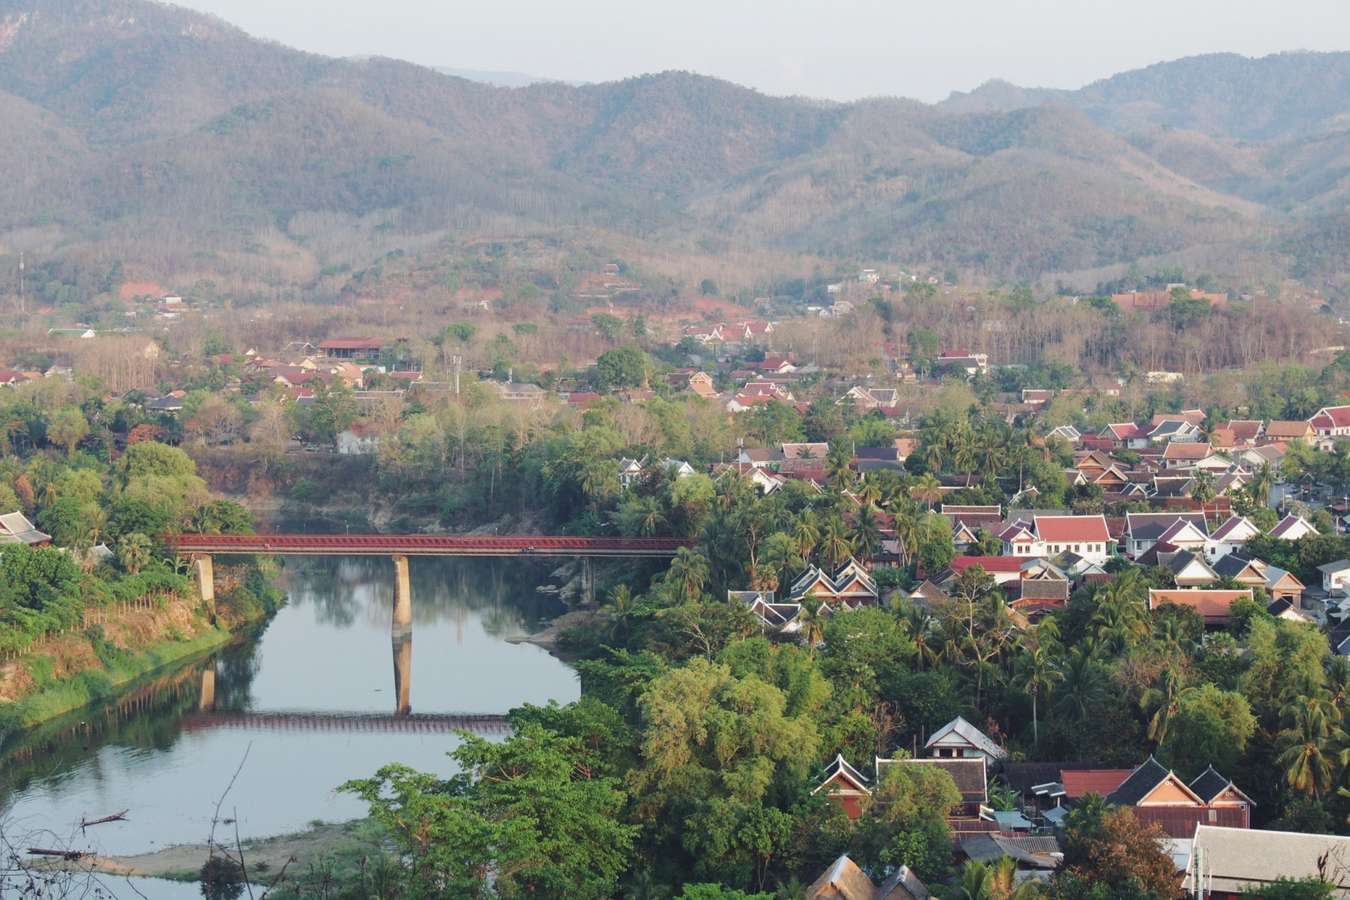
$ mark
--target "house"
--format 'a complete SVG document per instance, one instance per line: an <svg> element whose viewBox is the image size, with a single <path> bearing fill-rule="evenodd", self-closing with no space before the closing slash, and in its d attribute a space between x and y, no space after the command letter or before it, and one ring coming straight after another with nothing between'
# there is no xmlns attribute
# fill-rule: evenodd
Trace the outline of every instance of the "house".
<svg viewBox="0 0 1350 900"><path fill-rule="evenodd" d="M1188 838L1193 836L1197 827L1204 823L1242 829L1250 828L1250 815L1253 802L1226 778L1209 768L1189 784L1151 756L1104 798L1110 803L1131 808L1136 818L1145 823L1157 823L1172 838Z"/></svg>
<svg viewBox="0 0 1350 900"><path fill-rule="evenodd" d="M31 380L29 376L23 372L11 369L0 369L0 386L9 387L14 387L20 384Z"/></svg>
<svg viewBox="0 0 1350 900"><path fill-rule="evenodd" d="M620 483L623 487L628 488L640 481L645 465L646 459L635 459L624 457L619 460L618 475Z"/></svg>
<svg viewBox="0 0 1350 900"><path fill-rule="evenodd" d="M1174 552L1158 554L1159 565L1171 573L1178 588L1197 587L1212 584L1219 579L1217 574L1205 561L1203 557L1186 550L1182 550Z"/></svg>
<svg viewBox="0 0 1350 900"><path fill-rule="evenodd" d="M1268 581L1268 566L1260 559L1249 559L1238 553L1232 553L1218 559L1212 566L1219 577L1230 579L1247 587L1264 589Z"/></svg>
<svg viewBox="0 0 1350 900"><path fill-rule="evenodd" d="M1350 559L1343 559L1319 566L1318 570L1322 576L1322 591L1328 595L1337 594L1341 595L1350 594Z"/></svg>
<svg viewBox="0 0 1350 900"><path fill-rule="evenodd" d="M1179 417L1164 417L1154 425L1147 435L1148 440L1154 444L1161 444L1171 442L1192 442L1201 440L1202 432L1199 426L1185 418Z"/></svg>
<svg viewBox="0 0 1350 900"><path fill-rule="evenodd" d="M898 391L893 388L869 388L861 386L853 386L836 403L840 405L851 406L856 409L866 411L894 408L898 403Z"/></svg>
<svg viewBox="0 0 1350 900"><path fill-rule="evenodd" d="M492 382L499 393L499 398L505 402L525 404L535 406L541 405L549 393L537 385L530 383L517 383L509 380L508 382Z"/></svg>
<svg viewBox="0 0 1350 900"><path fill-rule="evenodd" d="M1265 430L1264 423L1260 420L1230 420L1220 425L1219 429L1231 434L1232 442L1229 446L1252 445L1261 437Z"/></svg>
<svg viewBox="0 0 1350 900"><path fill-rule="evenodd" d="M1164 468L1172 469L1177 468L1190 467L1211 455L1212 449L1210 443L1180 441L1174 440L1167 444L1162 457Z"/></svg>
<svg viewBox="0 0 1350 900"><path fill-rule="evenodd" d="M1109 424L1099 433L1099 437L1110 440L1113 447L1117 449L1139 449L1149 445L1149 434L1135 423L1131 422L1123 423Z"/></svg>
<svg viewBox="0 0 1350 900"><path fill-rule="evenodd" d="M890 875L879 888L871 880L847 855L841 855L821 876L806 889L805 900L927 900L931 895L925 886L907 866L901 866Z"/></svg>
<svg viewBox="0 0 1350 900"><path fill-rule="evenodd" d="M373 359L380 355L382 348L382 342L376 339L367 337L345 337L326 340L319 344L318 349L323 352L325 356L331 359Z"/></svg>
<svg viewBox="0 0 1350 900"><path fill-rule="evenodd" d="M826 769L825 776L819 785L812 791L812 796L824 791L827 797L838 804L850 820L857 819L862 813L871 795L872 791L867 779L843 758L839 753Z"/></svg>
<svg viewBox="0 0 1350 900"><path fill-rule="evenodd" d="M956 578L967 570L976 567L980 568L991 577L997 585L1001 586L1017 582L1021 579L1021 570L1024 559L1010 556L978 556L965 555L954 557L947 570L937 576L935 580L949 587Z"/></svg>
<svg viewBox="0 0 1350 900"><path fill-rule="evenodd" d="M986 373L988 369L988 355L983 353L969 353L962 351L942 352L935 362L935 369L955 372L970 377Z"/></svg>
<svg viewBox="0 0 1350 900"><path fill-rule="evenodd" d="M1198 554L1203 554L1209 539L1203 527L1188 519L1178 519L1158 537L1155 546L1167 544L1174 548L1191 551Z"/></svg>
<svg viewBox="0 0 1350 900"><path fill-rule="evenodd" d="M1061 864L1063 855L1058 839L1053 835L1019 835L1008 832L1014 830L1003 825L1005 820L1023 823L1029 828L1032 824L1019 813L994 812L995 817L1000 825L1000 834L981 834L960 838L960 851L973 862L996 863L1004 857L1014 859L1020 867L1043 870L1053 870Z"/></svg>
<svg viewBox="0 0 1350 900"><path fill-rule="evenodd" d="M357 422L337 434L336 442L337 452L341 455L369 455L377 452L381 440L375 428L366 423Z"/></svg>
<svg viewBox="0 0 1350 900"><path fill-rule="evenodd" d="M1061 425L1050 431L1046 436L1046 440L1061 440L1071 445L1078 445L1082 438L1081 432L1071 425Z"/></svg>
<svg viewBox="0 0 1350 900"><path fill-rule="evenodd" d="M981 731L962 717L958 717L934 732L925 744L925 749L932 758L970 759L979 758L992 762L1006 758L1007 752Z"/></svg>
<svg viewBox="0 0 1350 900"><path fill-rule="evenodd" d="M1264 587L1273 602L1288 601L1296 606L1300 605L1306 587L1297 577L1290 572L1272 565L1268 565L1266 570L1267 580Z"/></svg>
<svg viewBox="0 0 1350 900"><path fill-rule="evenodd" d="M756 367L757 371L764 375L782 375L794 373L798 368L795 364L792 354L766 354L763 359Z"/></svg>
<svg viewBox="0 0 1350 900"><path fill-rule="evenodd" d="M1204 513L1192 512L1138 513L1130 512L1126 514L1126 522L1124 534L1126 554L1135 558L1144 554L1179 520L1188 522L1203 534L1206 528Z"/></svg>
<svg viewBox="0 0 1350 900"><path fill-rule="evenodd" d="M1016 556L1053 556L1066 551L1075 553L1090 561L1102 563L1109 559L1111 540L1104 516L1049 516L1035 515L1029 523L1019 521L999 535L1004 544L1004 554Z"/></svg>
<svg viewBox="0 0 1350 900"><path fill-rule="evenodd" d="M1151 612L1164 603L1171 603L1192 608L1201 615L1207 628L1222 628L1228 626L1231 604L1240 599L1252 600L1253 596L1252 589L1185 589L1169 590L1149 589L1148 607Z"/></svg>
<svg viewBox="0 0 1350 900"><path fill-rule="evenodd" d="M0 546L18 544L23 544L29 546L45 546L51 543L51 536L38 530L34 524L19 510L8 514L0 514Z"/></svg>
<svg viewBox="0 0 1350 900"><path fill-rule="evenodd" d="M1232 516L1212 532L1205 547L1205 554L1212 561L1222 558L1241 548L1246 542L1259 535L1259 529L1245 517Z"/></svg>
<svg viewBox="0 0 1350 900"><path fill-rule="evenodd" d="M825 442L816 442L814 443L785 443L781 445L781 458L786 460L803 459L812 459L825 460L829 454L829 444Z"/></svg>
<svg viewBox="0 0 1350 900"><path fill-rule="evenodd" d="M1293 421L1273 420L1265 427L1265 439L1272 442L1295 443L1300 442L1310 446L1316 442L1317 436L1316 430L1310 422L1298 420Z"/></svg>
<svg viewBox="0 0 1350 900"><path fill-rule="evenodd" d="M1023 388L1021 391L1021 402L1026 405L1036 407L1042 407L1051 401L1055 395L1055 391L1048 389L1043 389Z"/></svg>
<svg viewBox="0 0 1350 900"><path fill-rule="evenodd" d="M175 415L183 410L183 402L181 397L176 397L171 394L146 402L144 407L147 412L164 414Z"/></svg>
<svg viewBox="0 0 1350 900"><path fill-rule="evenodd" d="M875 604L879 596L878 586L864 567L851 557L832 577L816 566L811 566L789 587L789 599L793 602L802 602L809 596L826 606L842 605L852 608L862 605Z"/></svg>
<svg viewBox="0 0 1350 900"><path fill-rule="evenodd" d="M1282 540L1293 541L1306 536L1318 534L1314 527L1299 515L1288 514L1270 532L1270 537Z"/></svg>
<svg viewBox="0 0 1350 900"><path fill-rule="evenodd" d="M1316 834L1260 830L1201 823L1191 836L1183 887L1188 896L1193 891L1212 900L1236 900L1259 893L1262 887L1280 880L1335 879L1338 886L1332 889L1332 897L1350 897L1350 887L1346 887L1343 875L1350 859L1350 837Z"/></svg>
<svg viewBox="0 0 1350 900"><path fill-rule="evenodd" d="M1314 429L1318 443L1329 444L1334 438L1350 436L1350 406L1336 406L1334 407L1324 407L1311 417L1309 423Z"/></svg>
<svg viewBox="0 0 1350 900"><path fill-rule="evenodd" d="M701 370L689 374L683 383L683 387L699 396L709 399L716 398L718 394L712 376Z"/></svg>

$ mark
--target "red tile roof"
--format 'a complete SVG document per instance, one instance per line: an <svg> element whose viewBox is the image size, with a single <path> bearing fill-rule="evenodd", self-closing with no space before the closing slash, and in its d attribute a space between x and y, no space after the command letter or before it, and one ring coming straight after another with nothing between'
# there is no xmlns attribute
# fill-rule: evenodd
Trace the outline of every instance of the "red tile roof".
<svg viewBox="0 0 1350 900"><path fill-rule="evenodd" d="M1342 428L1350 427L1350 406L1338 406L1325 408L1319 412L1325 414L1334 423L1335 427Z"/></svg>
<svg viewBox="0 0 1350 900"><path fill-rule="evenodd" d="M958 572L962 572L971 567L978 565L989 573L1000 573L1019 572L1025 560L1017 557L989 556L956 556L949 567Z"/></svg>
<svg viewBox="0 0 1350 900"><path fill-rule="evenodd" d="M1133 769L1089 769L1087 770L1061 770L1061 782L1065 788L1066 796L1072 799L1077 799L1089 793L1094 793L1104 797L1120 786L1132 773Z"/></svg>
<svg viewBox="0 0 1350 900"><path fill-rule="evenodd" d="M1109 542L1110 536L1104 517L1100 515L1094 516L1035 516L1035 529L1040 541L1057 543L1072 542Z"/></svg>

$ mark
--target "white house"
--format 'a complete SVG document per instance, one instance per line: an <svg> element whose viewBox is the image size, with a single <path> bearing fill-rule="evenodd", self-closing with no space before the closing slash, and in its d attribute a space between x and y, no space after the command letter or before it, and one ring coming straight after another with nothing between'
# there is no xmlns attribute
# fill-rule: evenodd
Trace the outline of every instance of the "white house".
<svg viewBox="0 0 1350 900"><path fill-rule="evenodd" d="M1314 527L1299 515L1288 514L1270 532L1271 537L1282 540L1294 541L1300 538L1318 533Z"/></svg>
<svg viewBox="0 0 1350 900"><path fill-rule="evenodd" d="M1238 549L1249 540L1257 536L1259 531L1246 517L1232 516L1215 530L1210 536L1205 548L1205 554L1211 561L1219 559Z"/></svg>
<svg viewBox="0 0 1350 900"><path fill-rule="evenodd" d="M1350 559L1343 559L1317 567L1322 576L1322 590L1328 594L1350 594Z"/></svg>
<svg viewBox="0 0 1350 900"><path fill-rule="evenodd" d="M1037 557L1054 556L1064 552L1072 552L1092 562L1103 563L1109 558L1110 534L1103 516L1067 516L1033 516L1031 522L1020 520L1012 524L999 535L1004 544L1004 555L1023 557Z"/></svg>
<svg viewBox="0 0 1350 900"><path fill-rule="evenodd" d="M341 455L369 455L377 452L380 441L378 433L372 428L361 423L355 423L338 434L336 440L337 452Z"/></svg>
<svg viewBox="0 0 1350 900"><path fill-rule="evenodd" d="M988 763L1005 758L1008 753L984 733L962 717L959 716L932 734L925 745L925 750L934 758L950 758L967 759L984 758Z"/></svg>

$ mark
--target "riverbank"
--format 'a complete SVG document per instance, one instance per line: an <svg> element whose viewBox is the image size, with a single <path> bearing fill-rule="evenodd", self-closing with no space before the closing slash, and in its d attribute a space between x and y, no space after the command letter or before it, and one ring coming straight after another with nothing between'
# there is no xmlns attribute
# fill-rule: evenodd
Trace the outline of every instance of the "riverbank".
<svg viewBox="0 0 1350 900"><path fill-rule="evenodd" d="M37 651L0 666L0 742L15 730L25 729L114 696L119 690L161 669L228 644L242 630L271 614L271 603L240 609L220 608L213 616L196 600L174 599L146 609L133 609L109 615L103 623L49 640Z"/></svg>
<svg viewBox="0 0 1350 900"><path fill-rule="evenodd" d="M244 841L237 847L232 845L222 848L237 859L241 850L248 878L252 883L265 885L279 881L271 896L284 897L317 878L338 884L349 884L386 852L387 844L383 831L368 818L339 824L315 823L311 828L297 833ZM191 882L199 880L202 868L211 855L205 842L168 847L151 853L122 856L89 856L73 861L54 861L46 864L47 868L135 877L152 877Z"/></svg>

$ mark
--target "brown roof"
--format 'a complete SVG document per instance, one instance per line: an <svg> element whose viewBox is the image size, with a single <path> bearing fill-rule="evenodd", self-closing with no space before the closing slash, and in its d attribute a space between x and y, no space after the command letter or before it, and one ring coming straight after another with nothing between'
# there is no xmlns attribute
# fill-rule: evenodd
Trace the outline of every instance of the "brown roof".
<svg viewBox="0 0 1350 900"><path fill-rule="evenodd" d="M807 890L805 896L809 900L875 900L877 893L876 884L846 855L841 855Z"/></svg>
<svg viewBox="0 0 1350 900"><path fill-rule="evenodd" d="M1149 589L1149 609L1155 609L1163 603L1172 603L1193 608L1203 616L1207 625L1227 625L1231 603L1238 599L1252 599L1252 589L1234 590L1201 590L1189 589L1165 590Z"/></svg>
<svg viewBox="0 0 1350 900"><path fill-rule="evenodd" d="M1309 422L1301 420L1272 420L1266 428L1266 436L1271 439L1304 437L1311 429Z"/></svg>
<svg viewBox="0 0 1350 900"><path fill-rule="evenodd" d="M351 350L372 349L380 349L382 345L381 341L373 338L363 337L353 338L336 338L323 341L319 344L319 348L324 350L333 349L347 349Z"/></svg>
<svg viewBox="0 0 1350 900"><path fill-rule="evenodd" d="M1065 787L1066 796L1072 799L1079 798L1089 793L1094 793L1104 797L1117 789L1132 773L1133 769L1090 769L1074 770L1066 769L1061 771L1060 781Z"/></svg>

